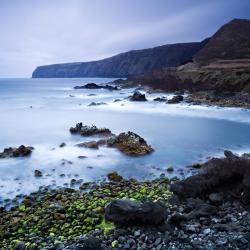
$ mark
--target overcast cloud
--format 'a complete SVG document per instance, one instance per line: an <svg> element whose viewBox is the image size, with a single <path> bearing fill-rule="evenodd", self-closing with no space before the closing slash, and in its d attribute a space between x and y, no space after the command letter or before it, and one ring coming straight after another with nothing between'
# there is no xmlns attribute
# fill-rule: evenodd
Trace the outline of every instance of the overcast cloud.
<svg viewBox="0 0 250 250"><path fill-rule="evenodd" d="M0 0L0 77L30 77L34 69L39 65L68 62L85 61L101 59L122 52L134 49L141 49L171 43L182 42L199 41L211 35L223 24L234 18L250 18L250 0L177 0L173 1L167 0Z"/></svg>

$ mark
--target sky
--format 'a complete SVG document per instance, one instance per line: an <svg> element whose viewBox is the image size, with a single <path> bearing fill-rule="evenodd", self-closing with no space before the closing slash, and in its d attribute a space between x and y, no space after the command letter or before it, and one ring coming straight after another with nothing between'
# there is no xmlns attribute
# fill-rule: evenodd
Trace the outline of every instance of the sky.
<svg viewBox="0 0 250 250"><path fill-rule="evenodd" d="M33 70L40 65L69 62L77 62L97 60L130 50L148 48L166 44L183 42L200 41L214 34L219 27L234 18L241 18L250 19L250 0L121 0L0 0L0 77L31 77Z"/></svg>

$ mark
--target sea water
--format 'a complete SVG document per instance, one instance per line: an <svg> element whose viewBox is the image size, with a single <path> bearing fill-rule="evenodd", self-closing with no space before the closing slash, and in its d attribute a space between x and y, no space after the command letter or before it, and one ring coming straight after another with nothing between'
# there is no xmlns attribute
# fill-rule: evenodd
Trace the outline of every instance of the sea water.
<svg viewBox="0 0 250 250"><path fill-rule="evenodd" d="M91 82L99 84L109 82L114 79L96 78L83 78L81 79L0 79L0 151L7 147L16 147L23 144L33 146L35 149L30 157L5 159L0 159L0 201L7 198L12 198L19 194L26 194L38 190L40 186L49 185L53 188L68 185L72 179L82 179L82 181L96 181L104 179L108 172L116 170L123 176L129 178L148 179L156 177L163 173L172 177L182 172L182 177L190 176L190 170L187 166L191 164L204 161L209 157L222 155L226 148L238 153L250 151L250 111L237 108L223 108L191 105L187 104L166 104L152 101L155 97L166 96L170 98L171 94L156 93L150 94L146 92L147 102L130 102L127 97L133 93L134 89L123 89L116 91L112 91L101 89L96 90L82 89L75 90L73 86L82 85ZM102 147L98 150L75 147L77 143L96 139L96 137L84 137L69 134L69 128L77 123L81 122L85 125L95 125L99 127L106 127L116 134L122 132L133 131L143 137L155 150L152 154L141 157L129 157L112 148ZM43 177L37 178L33 175L36 168L42 171ZM106 105L94 106L87 106L92 102L104 102ZM170 166L174 167L174 172L170 174L165 170ZM67 143L65 147L58 147L63 142ZM78 156L87 156L83 159L79 159Z"/></svg>

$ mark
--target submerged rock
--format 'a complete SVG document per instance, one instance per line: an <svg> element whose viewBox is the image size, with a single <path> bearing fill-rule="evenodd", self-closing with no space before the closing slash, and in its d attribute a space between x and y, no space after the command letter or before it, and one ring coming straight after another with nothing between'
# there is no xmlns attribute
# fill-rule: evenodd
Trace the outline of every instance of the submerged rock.
<svg viewBox="0 0 250 250"><path fill-rule="evenodd" d="M88 106L94 106L107 105L107 103L103 102L90 102L92 103L88 104Z"/></svg>
<svg viewBox="0 0 250 250"><path fill-rule="evenodd" d="M83 124L81 123L77 123L75 127L71 127L70 130L71 133L74 134L80 134L82 136L91 136L96 135L107 136L111 135L111 131L107 128L98 128L95 126L94 125L90 126L83 126Z"/></svg>
<svg viewBox="0 0 250 250"><path fill-rule="evenodd" d="M104 145L106 144L106 140L100 140L96 141L93 141L85 142L77 144L75 145L79 147L84 147L92 149L99 149L99 146Z"/></svg>
<svg viewBox="0 0 250 250"><path fill-rule="evenodd" d="M135 91L134 93L130 98L131 101L147 101L145 94L140 93L139 91Z"/></svg>
<svg viewBox="0 0 250 250"><path fill-rule="evenodd" d="M146 201L148 202L143 202L135 201L127 199L117 199L109 203L105 209L105 216L106 220L113 222L118 226L139 225L158 225L163 224L167 216L167 209L163 204L154 202Z"/></svg>
<svg viewBox="0 0 250 250"><path fill-rule="evenodd" d="M185 98L181 95L175 95L177 96L173 96L171 100L170 98L167 102L169 104L176 104L182 102L184 99Z"/></svg>
<svg viewBox="0 0 250 250"><path fill-rule="evenodd" d="M108 173L107 176L109 180L110 181L119 182L123 180L123 177L119 175L115 170L114 172Z"/></svg>
<svg viewBox="0 0 250 250"><path fill-rule="evenodd" d="M104 89L112 91L115 90L119 90L117 86L107 85L109 84L103 85L98 85L94 83L88 83L88 84L81 86L75 86L74 89Z"/></svg>
<svg viewBox="0 0 250 250"><path fill-rule="evenodd" d="M31 155L32 152L34 148L30 146L26 146L22 145L20 147L16 148L8 147L10 148L5 148L3 152L0 153L0 158L4 158L17 157L23 157Z"/></svg>
<svg viewBox="0 0 250 250"><path fill-rule="evenodd" d="M171 185L170 190L180 197L186 198L189 197L204 197L208 196L217 204L221 202L223 198L211 193L221 192L227 195L233 195L233 197L237 197L245 203L250 205L250 160L243 157L239 157L228 151L225 151L226 158L213 158L205 163L201 165L200 173L181 181L179 181Z"/></svg>
<svg viewBox="0 0 250 250"><path fill-rule="evenodd" d="M109 147L113 147L117 148L122 152L127 155L132 156L136 156L148 154L152 152L153 152L153 148L149 145L147 143L143 138L138 135L134 133L129 131L128 133L122 133L107 140L107 144Z"/></svg>
<svg viewBox="0 0 250 250"><path fill-rule="evenodd" d="M61 146L61 148L66 146L66 144L67 143L63 142L59 145L60 148Z"/></svg>

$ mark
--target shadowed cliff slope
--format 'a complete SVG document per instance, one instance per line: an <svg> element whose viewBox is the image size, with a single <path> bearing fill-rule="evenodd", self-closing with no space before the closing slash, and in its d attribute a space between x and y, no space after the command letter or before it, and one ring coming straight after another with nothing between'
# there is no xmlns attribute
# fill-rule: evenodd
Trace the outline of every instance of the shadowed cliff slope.
<svg viewBox="0 0 250 250"><path fill-rule="evenodd" d="M191 59L195 53L196 53L206 44L207 40L202 41L204 42L183 43L177 44L165 45L153 48L141 50L136 50L122 53L112 57L97 61L77 63L56 64L52 65L40 66L34 71L32 77L35 78L48 78L79 77L126 77L132 75L138 75L153 70L168 67L178 66Z"/></svg>

